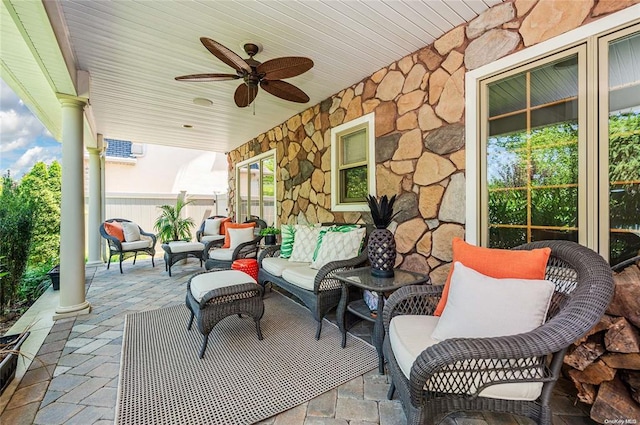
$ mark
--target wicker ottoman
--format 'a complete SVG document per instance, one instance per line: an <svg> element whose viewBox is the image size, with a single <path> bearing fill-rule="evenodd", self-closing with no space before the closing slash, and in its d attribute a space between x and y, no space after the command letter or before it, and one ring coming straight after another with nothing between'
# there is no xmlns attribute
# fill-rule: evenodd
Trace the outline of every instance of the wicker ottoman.
<svg viewBox="0 0 640 425"><path fill-rule="evenodd" d="M171 267L178 261L192 257L198 259L200 262L200 267L202 267L202 260L204 248L204 244L199 242L173 241L168 243L162 244L162 247L165 252L164 256L165 266L165 270L169 272L169 276L171 277Z"/></svg>
<svg viewBox="0 0 640 425"><path fill-rule="evenodd" d="M260 325L260 321L264 312L264 306L262 298L263 288L251 277L243 272L232 270L214 270L198 273L191 277L187 285L186 304L191 313L188 329L190 331L195 317L198 329L205 337L199 355L202 359L206 349L209 335L218 322L229 316L244 314L253 318L259 340L263 340Z"/></svg>

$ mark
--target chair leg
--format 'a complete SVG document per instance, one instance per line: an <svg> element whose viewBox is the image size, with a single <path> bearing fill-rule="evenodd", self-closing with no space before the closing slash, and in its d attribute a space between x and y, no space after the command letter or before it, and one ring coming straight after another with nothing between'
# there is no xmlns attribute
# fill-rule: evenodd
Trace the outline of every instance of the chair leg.
<svg viewBox="0 0 640 425"><path fill-rule="evenodd" d="M107 263L107 270L109 270L111 261L111 257L110 255Z"/></svg>
<svg viewBox="0 0 640 425"><path fill-rule="evenodd" d="M137 252L138 251L134 252L134 256L133 265L137 264L136 263L137 256Z"/></svg>
<svg viewBox="0 0 640 425"><path fill-rule="evenodd" d="M205 356L204 355L208 342L208 336L210 335L204 335L204 338L199 355L200 360L201 359Z"/></svg>
<svg viewBox="0 0 640 425"><path fill-rule="evenodd" d="M122 263L123 259L123 255L121 252L119 259L119 263L120 273L123 274Z"/></svg>
<svg viewBox="0 0 640 425"><path fill-rule="evenodd" d="M195 316L193 312L191 312L191 315L187 330L191 330L192 325L194 320L194 316Z"/></svg>
<svg viewBox="0 0 640 425"><path fill-rule="evenodd" d="M152 267L155 267L154 258L153 254L151 258L152 262Z"/></svg>
<svg viewBox="0 0 640 425"><path fill-rule="evenodd" d="M317 324L317 328L315 338L317 340L319 340L322 328L322 320L319 320Z"/></svg>
<svg viewBox="0 0 640 425"><path fill-rule="evenodd" d="M260 319L256 319L258 320L255 320L256 329L258 337L259 340L263 340L263 338L260 325Z"/></svg>
<svg viewBox="0 0 640 425"><path fill-rule="evenodd" d="M393 381L392 381L389 388L387 395L387 399L390 400L393 398L395 391L395 385Z"/></svg>

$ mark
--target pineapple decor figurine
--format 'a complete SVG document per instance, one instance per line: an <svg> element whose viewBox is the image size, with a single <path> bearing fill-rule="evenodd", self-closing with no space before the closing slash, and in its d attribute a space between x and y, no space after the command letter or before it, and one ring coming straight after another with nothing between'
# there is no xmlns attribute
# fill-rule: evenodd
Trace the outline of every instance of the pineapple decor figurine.
<svg viewBox="0 0 640 425"><path fill-rule="evenodd" d="M393 212L393 206L396 198L396 194L389 199L385 194L378 201L375 196L369 195L367 200L375 227L368 239L368 256L371 266L371 275L378 277L392 277L394 274L394 268L396 256L396 246L393 233L387 228L395 216Z"/></svg>

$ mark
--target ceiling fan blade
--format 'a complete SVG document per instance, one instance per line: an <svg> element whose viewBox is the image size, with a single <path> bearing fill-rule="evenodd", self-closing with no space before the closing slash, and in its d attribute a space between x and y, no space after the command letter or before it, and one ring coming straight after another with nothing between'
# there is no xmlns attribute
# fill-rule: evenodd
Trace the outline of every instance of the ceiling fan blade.
<svg viewBox="0 0 640 425"><path fill-rule="evenodd" d="M207 37L201 37L200 40L202 43L212 54L225 63L240 72L245 71L251 74L251 67L242 58L232 51L221 44Z"/></svg>
<svg viewBox="0 0 640 425"><path fill-rule="evenodd" d="M234 94L234 100L237 106L242 108L247 106L252 103L255 98L257 94L258 89L257 85L251 85L243 83L237 88Z"/></svg>
<svg viewBox="0 0 640 425"><path fill-rule="evenodd" d="M300 103L307 103L310 99L301 89L287 82L278 80L262 80L259 86L269 93L277 97L290 101Z"/></svg>
<svg viewBox="0 0 640 425"><path fill-rule="evenodd" d="M312 60L304 57L282 57L269 60L259 65L257 69L258 74L265 74L263 78L270 80L279 80L296 76L305 72L312 68L314 64Z"/></svg>
<svg viewBox="0 0 640 425"><path fill-rule="evenodd" d="M240 77L235 74L193 74L191 75L187 75L175 77L175 80L180 81L221 81L239 79Z"/></svg>

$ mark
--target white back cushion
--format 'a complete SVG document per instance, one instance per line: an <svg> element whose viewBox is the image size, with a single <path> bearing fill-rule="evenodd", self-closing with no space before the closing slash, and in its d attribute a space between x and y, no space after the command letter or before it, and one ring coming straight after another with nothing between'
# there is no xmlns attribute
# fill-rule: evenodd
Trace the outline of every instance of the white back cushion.
<svg viewBox="0 0 640 425"><path fill-rule="evenodd" d="M361 244L367 229L363 227L346 232L335 232L329 231L325 233L317 254L316 258L311 265L312 268L319 269L328 263L334 261L350 259L356 257L359 253Z"/></svg>
<svg viewBox="0 0 640 425"><path fill-rule="evenodd" d="M307 262L311 263L313 260L313 255L315 250L318 237L321 227L312 227L304 225L296 225L295 236L292 253L289 261L300 262Z"/></svg>
<svg viewBox="0 0 640 425"><path fill-rule="evenodd" d="M432 335L433 339L442 340L459 337L491 337L513 335L530 331L538 327L544 322L554 289L554 284L546 280L510 279L497 279L489 277L465 266L459 262L455 262L447 304Z"/></svg>
<svg viewBox="0 0 640 425"><path fill-rule="evenodd" d="M220 226L222 222L225 219L219 218L215 219L207 219L205 220L204 231L204 235L219 235L220 231Z"/></svg>
<svg viewBox="0 0 640 425"><path fill-rule="evenodd" d="M138 225L134 223L130 222L122 222L123 231L126 242L132 242L140 240L141 237Z"/></svg>
<svg viewBox="0 0 640 425"><path fill-rule="evenodd" d="M239 245L243 243L252 241L254 238L254 228L241 228L235 229L231 228L226 230L229 234L230 238L230 245L229 249L233 250Z"/></svg>

